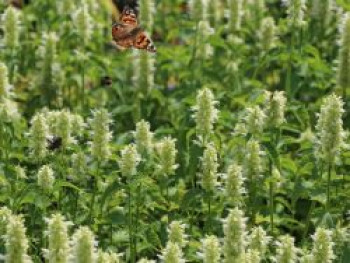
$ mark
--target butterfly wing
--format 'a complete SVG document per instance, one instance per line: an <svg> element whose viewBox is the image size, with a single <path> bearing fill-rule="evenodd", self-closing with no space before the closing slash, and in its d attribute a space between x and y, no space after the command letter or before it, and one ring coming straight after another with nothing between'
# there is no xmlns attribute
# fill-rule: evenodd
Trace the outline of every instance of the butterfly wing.
<svg viewBox="0 0 350 263"><path fill-rule="evenodd" d="M134 40L133 47L139 49L144 49L150 52L155 53L156 51L156 49L150 37L146 34L144 30L140 29L136 34L134 38Z"/></svg>
<svg viewBox="0 0 350 263"><path fill-rule="evenodd" d="M127 25L133 27L137 27L138 25L137 16L134 10L127 6L126 6L121 14L119 19L121 24Z"/></svg>
<svg viewBox="0 0 350 263"><path fill-rule="evenodd" d="M137 18L136 14L133 9L132 9L127 6L126 6L121 14L119 19L120 21L116 23L112 26L112 35L114 40L119 47L127 48L132 47L134 35L135 35L138 27Z"/></svg>
<svg viewBox="0 0 350 263"><path fill-rule="evenodd" d="M113 39L115 42L117 46L124 48L129 48L133 46L134 41L134 37L137 33L138 28L128 25L119 23L115 23L112 28L112 33Z"/></svg>
<svg viewBox="0 0 350 263"><path fill-rule="evenodd" d="M121 14L119 19L120 21L114 24L112 28L112 33L113 39L118 47L125 48L129 48L133 47L139 49L144 49L150 52L156 52L156 50L151 39L150 39L142 28L138 26L137 16L134 10L128 6L126 6Z"/></svg>

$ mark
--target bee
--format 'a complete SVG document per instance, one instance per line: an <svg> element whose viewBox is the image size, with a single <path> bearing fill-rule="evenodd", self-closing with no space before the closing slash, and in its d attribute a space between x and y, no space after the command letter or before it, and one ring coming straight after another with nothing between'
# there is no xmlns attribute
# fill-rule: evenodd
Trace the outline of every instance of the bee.
<svg viewBox="0 0 350 263"><path fill-rule="evenodd" d="M47 138L47 142L48 144L47 148L49 151L53 151L59 149L62 145L62 137L56 136L51 136Z"/></svg>

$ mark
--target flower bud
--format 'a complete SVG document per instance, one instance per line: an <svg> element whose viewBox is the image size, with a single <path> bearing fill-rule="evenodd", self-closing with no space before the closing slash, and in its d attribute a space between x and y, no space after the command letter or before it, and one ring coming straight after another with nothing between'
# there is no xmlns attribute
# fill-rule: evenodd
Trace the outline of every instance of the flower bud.
<svg viewBox="0 0 350 263"><path fill-rule="evenodd" d="M192 115L196 122L196 126L197 134L199 140L203 145L207 142L211 135L213 131L213 124L217 121L218 117L218 111L214 106L218 103L214 100L214 96L210 89L204 88L198 92L196 100L196 104L192 109L196 112Z"/></svg>
<svg viewBox="0 0 350 263"><path fill-rule="evenodd" d="M242 202L243 196L246 192L245 188L244 187L244 180L242 172L242 167L236 164L233 164L228 167L227 172L225 176L225 193L228 200L228 201L231 205L240 206Z"/></svg>
<svg viewBox="0 0 350 263"><path fill-rule="evenodd" d="M329 263L334 261L335 260L335 256L333 250L334 244L332 241L332 232L329 230L320 227L318 228L317 228L315 233L312 237L313 241L313 247L311 252L314 262L320 262Z"/></svg>
<svg viewBox="0 0 350 263"><path fill-rule="evenodd" d="M176 163L176 156L177 152L175 144L176 140L171 138L172 137L167 137L163 139L162 140L162 141L158 143L157 148L158 155L159 159L158 170L159 174L165 176L174 175L175 171L178 166Z"/></svg>
<svg viewBox="0 0 350 263"><path fill-rule="evenodd" d="M68 227L70 224L70 222L65 221L63 216L59 214L53 214L47 221L48 225L48 229L47 233L49 242L49 247L47 251L46 251L48 262L53 263L68 263L69 249L69 244Z"/></svg>
<svg viewBox="0 0 350 263"><path fill-rule="evenodd" d="M74 234L72 238L72 248L71 253L72 259L71 263L95 263L96 252L95 251L95 241L94 236L90 229L87 227L80 227Z"/></svg>
<svg viewBox="0 0 350 263"><path fill-rule="evenodd" d="M186 225L181 223L180 221L174 221L169 225L168 232L168 241L180 245L178 246L183 247L185 246L187 242L186 237L187 239L187 235L185 233L185 229Z"/></svg>
<svg viewBox="0 0 350 263"><path fill-rule="evenodd" d="M151 153L153 149L153 134L150 130L150 124L143 120L136 124L136 130L134 133L134 135L138 152L142 154L143 153Z"/></svg>
<svg viewBox="0 0 350 263"><path fill-rule="evenodd" d="M43 189L44 192L51 192L53 188L54 181L55 179L53 175L54 173L50 166L46 165L43 165L38 172L37 179L38 184L41 189Z"/></svg>
<svg viewBox="0 0 350 263"><path fill-rule="evenodd" d="M202 240L202 249L201 253L199 253L200 258L203 260L203 263L219 263L220 261L221 250L219 241L217 237L215 236L207 236L206 238Z"/></svg>
<svg viewBox="0 0 350 263"><path fill-rule="evenodd" d="M31 127L29 133L30 137L30 141L29 143L31 151L32 156L38 159L39 160L41 160L46 156L47 152L47 139L49 135L49 130L47 122L47 120L44 116L43 113L38 113L32 118L31 123Z"/></svg>
<svg viewBox="0 0 350 263"><path fill-rule="evenodd" d="M21 216L12 215L9 218L7 226L6 234L4 238L5 240L5 248L6 252L5 259L5 263L31 263L32 261L28 255L28 251L29 247L28 240L26 236L26 229L24 225L23 220Z"/></svg>
<svg viewBox="0 0 350 263"><path fill-rule="evenodd" d="M175 243L170 242L169 241L164 249L163 248L162 254L160 257L162 263L185 263L185 261L183 257L183 253L179 245Z"/></svg>
<svg viewBox="0 0 350 263"><path fill-rule="evenodd" d="M217 152L215 146L212 144L208 144L205 150L204 151L202 159L202 174L201 172L202 180L202 186L207 192L211 192L215 190L216 185L218 184L217 177L218 177L217 170L218 169Z"/></svg>
<svg viewBox="0 0 350 263"><path fill-rule="evenodd" d="M343 124L342 117L345 111L343 107L344 103L341 98L333 94L325 98L321 107L321 111L319 115L318 120L316 127L317 138L316 145L316 155L324 161L332 165L339 157L341 151L345 145L345 133L343 128Z"/></svg>
<svg viewBox="0 0 350 263"><path fill-rule="evenodd" d="M223 220L224 224L224 245L223 249L224 257L225 258L224 263L237 263L241 262L242 258L244 257L244 253L246 245L246 218L245 218L242 210L236 208L231 210L227 218Z"/></svg>
<svg viewBox="0 0 350 263"><path fill-rule="evenodd" d="M112 137L112 135L109 129L109 126L112 121L111 120L108 113L105 109L101 109L93 112L93 117L90 121L90 125L92 130L91 134L93 138L91 145L91 152L93 157L99 162L103 161L108 159L111 153L110 150L109 143Z"/></svg>
<svg viewBox="0 0 350 263"><path fill-rule="evenodd" d="M136 169L138 165L141 160L141 158L136 149L136 145L132 144L130 144L123 149L121 153L121 158L119 163L121 172L123 176L128 177L135 175L137 173L137 169Z"/></svg>
<svg viewBox="0 0 350 263"><path fill-rule="evenodd" d="M276 252L276 262L283 263L296 263L297 261L297 255L299 250L295 247L294 242L294 238L290 236L286 235L282 236L280 236L278 241L276 243L277 247Z"/></svg>
<svg viewBox="0 0 350 263"><path fill-rule="evenodd" d="M15 8L10 5L5 11L5 12L2 19L3 21L4 39L4 43L7 48L12 49L16 48L19 44L19 36L20 32L19 19L19 12Z"/></svg>

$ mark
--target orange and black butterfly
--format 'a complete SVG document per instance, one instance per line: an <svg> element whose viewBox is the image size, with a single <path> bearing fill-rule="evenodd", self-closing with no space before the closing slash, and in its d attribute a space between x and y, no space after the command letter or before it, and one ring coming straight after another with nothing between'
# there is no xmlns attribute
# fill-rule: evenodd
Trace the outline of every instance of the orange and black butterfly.
<svg viewBox="0 0 350 263"><path fill-rule="evenodd" d="M116 45L122 49L131 48L142 49L151 52L155 53L156 49L151 39L146 33L143 28L138 25L137 15L135 9L128 7L130 6L125 6L119 18L119 21L113 24L112 29L112 35Z"/></svg>

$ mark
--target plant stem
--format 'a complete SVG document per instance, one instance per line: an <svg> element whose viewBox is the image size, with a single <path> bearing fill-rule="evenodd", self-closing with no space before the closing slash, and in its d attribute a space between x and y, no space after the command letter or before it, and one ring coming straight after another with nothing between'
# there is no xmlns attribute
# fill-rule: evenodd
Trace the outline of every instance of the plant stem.
<svg viewBox="0 0 350 263"><path fill-rule="evenodd" d="M295 39L294 41L295 18L292 25L291 33L291 37L289 49L289 58L287 72L286 81L286 85L285 89L288 97L291 97L291 87L292 69L292 64L294 49L294 45Z"/></svg>
<svg viewBox="0 0 350 263"><path fill-rule="evenodd" d="M331 174L332 166L330 162L328 165L328 171L327 186L327 196L326 211L328 211L330 206L330 188L331 178Z"/></svg>
<svg viewBox="0 0 350 263"><path fill-rule="evenodd" d="M85 66L83 62L82 69L82 83L81 98L81 106L82 112L84 112L85 104Z"/></svg>
<svg viewBox="0 0 350 263"><path fill-rule="evenodd" d="M210 191L208 194L208 232L211 233L211 198L212 196Z"/></svg>
<svg viewBox="0 0 350 263"><path fill-rule="evenodd" d="M79 192L76 191L75 196L74 212L73 218L73 222L75 222L78 210L79 200Z"/></svg>
<svg viewBox="0 0 350 263"><path fill-rule="evenodd" d="M274 230L274 195L273 182L270 182L269 188L269 192L270 202L269 201L270 209L270 221L271 229L271 233L273 236ZM271 175L272 177L272 174Z"/></svg>
<svg viewBox="0 0 350 263"><path fill-rule="evenodd" d="M131 263L135 263L135 261L133 249L133 241L132 224L132 214L131 197L131 183L129 179L128 190L128 212L129 216L128 220L129 236L129 245L130 261Z"/></svg>
<svg viewBox="0 0 350 263"><path fill-rule="evenodd" d="M304 231L303 235L303 239L302 239L305 243L306 237L307 237L310 224L312 212L314 210L315 206L315 201L312 200L311 203L309 211L307 217Z"/></svg>
<svg viewBox="0 0 350 263"><path fill-rule="evenodd" d="M136 206L136 216L134 220L135 226L135 233L134 243L135 259L137 259L137 241L138 227L139 221L138 223L140 208L140 192L141 186L139 183L137 187Z"/></svg>
<svg viewBox="0 0 350 263"><path fill-rule="evenodd" d="M252 178L251 183L250 199L251 211L251 217L252 225L255 225L256 219L256 208L255 210L256 202L256 184L255 179Z"/></svg>
<svg viewBox="0 0 350 263"><path fill-rule="evenodd" d="M97 164L97 170L95 176L92 177L92 197L90 207L90 220L89 218L90 225L92 225L94 216L94 205L96 197L97 187L97 181L99 176L100 168L100 161L98 161Z"/></svg>

